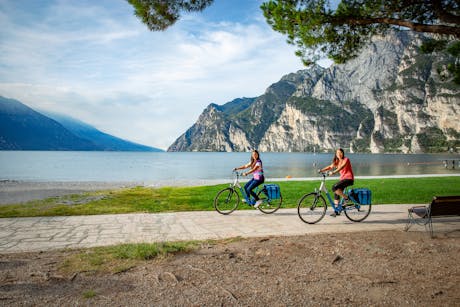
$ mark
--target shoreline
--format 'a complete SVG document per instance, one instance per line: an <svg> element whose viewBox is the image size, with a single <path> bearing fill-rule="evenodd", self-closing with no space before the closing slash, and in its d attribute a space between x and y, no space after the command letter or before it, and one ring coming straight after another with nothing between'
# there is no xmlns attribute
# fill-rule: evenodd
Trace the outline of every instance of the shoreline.
<svg viewBox="0 0 460 307"><path fill-rule="evenodd" d="M39 181L17 180L0 180L0 205L9 204L15 204L29 201L62 196L102 190L114 190L139 186L157 188L171 186L175 187L198 186L214 185L230 183L232 179L181 179L179 180L160 180L153 182L138 182L116 181L112 182L92 181ZM355 176L356 179L406 178L443 177L460 177L460 174L434 174L412 175L369 176ZM266 183L276 181L280 182L297 181L305 181L320 180L319 176L315 177L289 178L267 178ZM338 180L338 177L331 177L326 180ZM242 182L249 180L245 178L240 181Z"/></svg>
<svg viewBox="0 0 460 307"><path fill-rule="evenodd" d="M53 197L57 197L94 191L119 189L133 187L140 185L139 183L131 182L73 182L57 181L53 182L35 181L0 180L0 205L9 204L15 204L35 200L39 200Z"/></svg>

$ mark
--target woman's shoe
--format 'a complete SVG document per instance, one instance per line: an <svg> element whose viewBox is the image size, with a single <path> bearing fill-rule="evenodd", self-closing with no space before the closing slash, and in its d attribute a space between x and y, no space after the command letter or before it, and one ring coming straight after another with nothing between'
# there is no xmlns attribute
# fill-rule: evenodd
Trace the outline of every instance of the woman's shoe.
<svg viewBox="0 0 460 307"><path fill-rule="evenodd" d="M330 216L335 217L340 215L340 212L338 212L334 211L334 212L330 214Z"/></svg>

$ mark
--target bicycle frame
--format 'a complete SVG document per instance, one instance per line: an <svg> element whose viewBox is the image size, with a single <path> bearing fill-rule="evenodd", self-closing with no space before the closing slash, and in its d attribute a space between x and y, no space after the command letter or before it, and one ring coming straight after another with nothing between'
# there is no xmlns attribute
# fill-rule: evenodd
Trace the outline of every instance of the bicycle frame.
<svg viewBox="0 0 460 307"><path fill-rule="evenodd" d="M335 205L334 201L331 196L326 186L325 180L326 176L325 173L321 173L323 177L321 184L319 189L315 188L315 192L319 195L319 194L324 193L326 196L329 202L329 203L335 212L340 212L344 210L346 208L342 205L344 200L342 197L339 201L338 205Z"/></svg>
<svg viewBox="0 0 460 307"><path fill-rule="evenodd" d="M234 180L232 185L231 183L231 187L234 188L236 187L239 188L241 194L244 198L248 204L253 204L255 203L247 194L245 190L241 185L239 181L240 173L236 171L233 172L237 175L236 176Z"/></svg>

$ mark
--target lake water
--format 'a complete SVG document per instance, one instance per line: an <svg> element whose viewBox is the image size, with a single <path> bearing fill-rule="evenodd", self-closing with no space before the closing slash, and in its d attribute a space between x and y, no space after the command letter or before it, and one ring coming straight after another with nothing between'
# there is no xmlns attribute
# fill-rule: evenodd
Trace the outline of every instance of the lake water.
<svg viewBox="0 0 460 307"><path fill-rule="evenodd" d="M233 168L248 163L251 153L176 153L162 152L158 153L146 152L80 152L58 151L0 151L0 180L49 181L64 181L131 182L141 182L145 184L153 184L158 181L177 181L229 179ZM353 165L355 176L421 175L422 174L460 174L459 154L347 154ZM288 176L295 178L317 177L316 170L331 163L333 154L292 153L261 153L261 157L264 164L266 178L284 178ZM454 170L451 164L446 169L443 163L445 159L456 159Z"/></svg>

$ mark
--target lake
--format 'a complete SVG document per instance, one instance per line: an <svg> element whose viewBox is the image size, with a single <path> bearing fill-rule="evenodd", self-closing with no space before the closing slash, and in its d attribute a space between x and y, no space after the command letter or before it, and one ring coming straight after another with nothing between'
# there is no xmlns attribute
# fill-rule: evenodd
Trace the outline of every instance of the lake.
<svg viewBox="0 0 460 307"><path fill-rule="evenodd" d="M248 162L250 158L250 153L230 153L188 152L184 153L172 152L77 152L68 151L0 151L0 180L37 181L66 181L129 182L141 182L145 184L153 184L158 181L177 181L230 179L232 169ZM353 165L355 176L421 175L426 174L460 174L459 154L347 154ZM284 178L288 176L295 178L317 177L316 170L330 163L334 154L294 153L261 153L261 158L264 164L266 178ZM454 170L450 163L447 169L442 162L446 159L452 160L456 158Z"/></svg>

